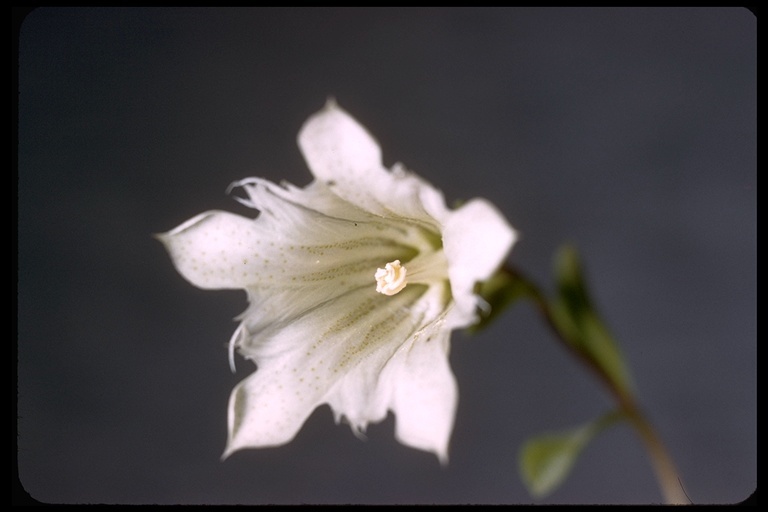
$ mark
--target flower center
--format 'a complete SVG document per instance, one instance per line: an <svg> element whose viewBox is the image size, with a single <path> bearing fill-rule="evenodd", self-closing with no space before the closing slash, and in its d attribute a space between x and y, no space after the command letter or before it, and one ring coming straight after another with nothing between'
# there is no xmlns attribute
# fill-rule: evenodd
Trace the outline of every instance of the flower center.
<svg viewBox="0 0 768 512"><path fill-rule="evenodd" d="M406 267L400 265L400 260L395 260L386 264L385 268L378 268L374 276L377 282L376 291L389 296L394 295L401 291L407 284L406 275L407 271Z"/></svg>

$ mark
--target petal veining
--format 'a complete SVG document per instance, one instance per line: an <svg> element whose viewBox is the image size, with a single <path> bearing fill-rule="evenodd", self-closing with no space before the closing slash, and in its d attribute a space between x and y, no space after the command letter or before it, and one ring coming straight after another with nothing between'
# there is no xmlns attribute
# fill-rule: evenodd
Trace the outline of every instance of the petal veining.
<svg viewBox="0 0 768 512"><path fill-rule="evenodd" d="M317 406L328 403L337 422L344 420L358 434L393 411L396 418L396 438L405 445L435 453L445 464L457 403L457 386L448 362L451 330L474 323L479 299L473 292L476 283L489 277L498 268L517 237L515 232L491 203L476 199L453 211L447 208L441 192L400 164L386 170L378 143L356 120L331 101L302 126L297 142L315 180L304 188L253 177L231 184L245 193L236 200L258 211L254 219L216 210L204 213L157 237L164 243L179 273L199 288L241 288L247 292L249 306L238 318L239 324L230 341L230 364L235 350L258 366L255 372L237 385L230 396L228 415L229 434L224 457L241 448L275 446L291 441Z"/></svg>
<svg viewBox="0 0 768 512"><path fill-rule="evenodd" d="M331 101L324 109L310 118L301 129L298 140L300 147L310 169L316 178L324 182L340 197L364 210L384 217L422 223L435 228L447 212L441 193L424 180L407 170L401 165L396 165L391 172L383 167L380 150L377 142L357 121Z"/></svg>
<svg viewBox="0 0 768 512"><path fill-rule="evenodd" d="M407 339L417 333L427 318L440 313L441 308L433 308L433 301L425 298L426 287L416 285L393 297L384 297L369 289L353 291L303 314L287 323L275 323L260 332L249 334L238 341L240 353L257 362L258 370L239 385L232 395L230 403L230 438L227 454L243 446L271 446L289 441L312 411L322 403L329 403L338 419L344 418L357 430L363 430L368 423L382 420L391 400L390 388L380 385L379 376L400 346L391 339Z"/></svg>

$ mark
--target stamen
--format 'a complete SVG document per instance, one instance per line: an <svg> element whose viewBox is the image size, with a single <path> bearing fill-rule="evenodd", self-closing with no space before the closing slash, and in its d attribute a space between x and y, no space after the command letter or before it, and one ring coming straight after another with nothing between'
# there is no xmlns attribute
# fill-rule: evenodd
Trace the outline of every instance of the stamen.
<svg viewBox="0 0 768 512"><path fill-rule="evenodd" d="M394 260L393 262L387 263L384 269L378 268L375 274L375 278L377 282L376 291L389 296L396 294L404 288L407 284L406 277L407 269L401 265L399 260Z"/></svg>

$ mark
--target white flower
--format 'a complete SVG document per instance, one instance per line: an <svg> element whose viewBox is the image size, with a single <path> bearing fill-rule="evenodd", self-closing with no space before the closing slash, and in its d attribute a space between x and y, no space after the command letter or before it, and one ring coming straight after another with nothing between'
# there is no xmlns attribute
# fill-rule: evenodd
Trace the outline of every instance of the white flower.
<svg viewBox="0 0 768 512"><path fill-rule="evenodd" d="M250 303L230 343L245 357L254 361L258 370L236 386L231 395L228 414L229 436L224 456L242 448L273 446L289 443L315 408L327 402L338 421L345 419L358 434L371 422L381 421L390 409L396 415L396 436L403 444L434 453L445 463L457 402L457 387L448 362L450 330L474 324L481 299L472 292L476 283L489 277L505 258L517 235L491 203L476 198L453 212L446 208L442 193L398 164L390 171L382 166L380 148L367 131L331 100L324 109L307 120L298 137L299 146L315 179L304 189L251 177L237 183L249 196L239 201L261 212L254 220L222 211L208 211L159 236L169 252L178 271L195 286L208 289L245 288Z"/></svg>

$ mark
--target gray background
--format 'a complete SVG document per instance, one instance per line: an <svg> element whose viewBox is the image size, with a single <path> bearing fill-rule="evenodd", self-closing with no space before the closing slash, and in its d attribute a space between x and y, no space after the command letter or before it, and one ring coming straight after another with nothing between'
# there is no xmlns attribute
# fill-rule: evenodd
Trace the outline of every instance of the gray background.
<svg viewBox="0 0 768 512"><path fill-rule="evenodd" d="M566 240L575 243L583 256L597 302L625 350L642 401L680 467L687 493L695 503L734 502L747 498L756 486L756 17L741 9L40 9L32 12L21 25L19 44L18 293L18 467L21 486L37 500L60 503L531 503L517 473L516 452L527 436L587 421L611 407L609 398L587 372L559 347L529 304L518 305L481 336L454 335L451 359L461 390L449 468L441 469L434 456L396 444L392 417L369 429L367 442L356 439L346 426L335 426L327 406L316 411L293 442L281 448L243 451L220 463L226 435L226 405L230 389L253 368L241 360L236 375L229 372L225 346L246 303L242 291L201 291L187 284L175 271L162 246L150 237L210 208L252 214L223 193L229 182L252 175L304 185L311 180L294 140L302 123L332 95L380 139L388 166L400 160L444 190L449 201L477 196L490 198L523 234L509 260L548 286L552 252ZM548 503L648 503L662 500L645 454L630 428L621 425L596 440Z"/></svg>

